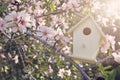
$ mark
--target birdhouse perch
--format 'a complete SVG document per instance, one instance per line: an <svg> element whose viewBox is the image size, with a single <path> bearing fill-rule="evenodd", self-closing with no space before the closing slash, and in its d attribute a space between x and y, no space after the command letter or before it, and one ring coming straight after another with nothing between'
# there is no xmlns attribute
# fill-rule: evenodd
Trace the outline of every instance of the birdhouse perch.
<svg viewBox="0 0 120 80"><path fill-rule="evenodd" d="M102 31L95 21L94 22L94 17L93 19L92 15L89 14L89 15L84 18L84 19L80 21L67 32L71 34L72 32L73 40L73 54L70 54L70 56L74 58L79 59L86 62L86 61L89 62L96 62L96 57L98 53L100 45L101 45L103 39L104 41L105 39L104 35Z"/></svg>

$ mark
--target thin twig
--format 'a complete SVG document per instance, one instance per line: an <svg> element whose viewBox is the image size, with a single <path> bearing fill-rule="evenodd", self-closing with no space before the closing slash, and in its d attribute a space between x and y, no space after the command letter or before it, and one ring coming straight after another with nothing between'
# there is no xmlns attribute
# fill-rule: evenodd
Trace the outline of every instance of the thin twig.
<svg viewBox="0 0 120 80"><path fill-rule="evenodd" d="M25 66L25 64L21 51L18 45L17 44L17 49L21 59L23 66L24 68Z"/></svg>
<svg viewBox="0 0 120 80"><path fill-rule="evenodd" d="M112 54L111 54L106 57L98 61L97 61L95 65L99 65L97 64L102 63L106 61L111 58L113 58ZM116 53L120 52L120 49L116 50L112 53Z"/></svg>
<svg viewBox="0 0 120 80"><path fill-rule="evenodd" d="M39 15L41 16L36 16L35 19L42 17L43 17L51 15L60 14L64 12L67 12L62 10L60 11L52 12L47 14Z"/></svg>

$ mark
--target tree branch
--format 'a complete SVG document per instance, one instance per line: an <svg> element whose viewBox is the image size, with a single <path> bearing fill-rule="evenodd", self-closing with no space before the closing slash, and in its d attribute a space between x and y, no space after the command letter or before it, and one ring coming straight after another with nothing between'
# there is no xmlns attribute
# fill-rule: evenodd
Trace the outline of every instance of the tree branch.
<svg viewBox="0 0 120 80"><path fill-rule="evenodd" d="M41 16L36 16L35 19L42 17L48 16L51 15L60 14L64 12L67 12L62 10L61 11L51 12L47 14L39 15Z"/></svg>
<svg viewBox="0 0 120 80"><path fill-rule="evenodd" d="M54 48L53 49L53 45L49 44L45 41L41 39L33 34L29 33L26 33L27 35L33 37L33 38L38 40L44 44L45 45L50 47L55 51L64 57L65 57L66 61L67 60L77 68L81 73L83 77L87 80L92 80L85 72L79 65L80 64L78 64L74 61L67 55L61 51L58 52L56 47Z"/></svg>

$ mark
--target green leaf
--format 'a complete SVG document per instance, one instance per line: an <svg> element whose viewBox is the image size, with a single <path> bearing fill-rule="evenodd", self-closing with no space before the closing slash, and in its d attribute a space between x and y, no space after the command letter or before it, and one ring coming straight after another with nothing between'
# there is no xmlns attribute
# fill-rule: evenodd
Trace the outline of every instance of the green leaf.
<svg viewBox="0 0 120 80"><path fill-rule="evenodd" d="M105 67L102 69L106 70L110 69L112 66L111 67L110 65Z"/></svg>
<svg viewBox="0 0 120 80"><path fill-rule="evenodd" d="M7 9L8 5L9 4L4 4L0 6L0 13L1 13L5 10Z"/></svg>
<svg viewBox="0 0 120 80"><path fill-rule="evenodd" d="M109 71L109 75L107 80L114 80L116 73L115 69L114 71L113 69L110 73Z"/></svg>
<svg viewBox="0 0 120 80"><path fill-rule="evenodd" d="M55 5L53 1L50 6L50 10L53 12L55 9Z"/></svg>

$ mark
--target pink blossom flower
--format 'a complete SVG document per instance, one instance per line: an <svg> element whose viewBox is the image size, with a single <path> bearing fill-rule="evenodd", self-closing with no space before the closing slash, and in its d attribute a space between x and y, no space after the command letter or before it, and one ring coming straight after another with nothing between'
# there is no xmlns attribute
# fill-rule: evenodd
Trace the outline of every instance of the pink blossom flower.
<svg viewBox="0 0 120 80"><path fill-rule="evenodd" d="M55 33L54 35L54 30L51 28L46 26L42 26L42 28L41 26L39 32L36 33L36 35L40 37L44 40L46 40L46 39L54 37Z"/></svg>
<svg viewBox="0 0 120 80"><path fill-rule="evenodd" d="M39 1L35 3L37 7L42 8L43 6L43 2L41 1Z"/></svg>
<svg viewBox="0 0 120 80"><path fill-rule="evenodd" d="M92 8L92 12L95 12L96 10L100 10L104 4L101 3L97 1L96 1L92 3L93 7Z"/></svg>
<svg viewBox="0 0 120 80"><path fill-rule="evenodd" d="M5 59L7 57L3 54L4 53L0 54L1 58Z"/></svg>
<svg viewBox="0 0 120 80"><path fill-rule="evenodd" d="M33 13L34 13L35 16L41 16L45 10L46 9L44 9L37 7L36 7Z"/></svg>
<svg viewBox="0 0 120 80"><path fill-rule="evenodd" d="M66 70L67 75L70 76L71 76L71 70L69 69L70 70Z"/></svg>
<svg viewBox="0 0 120 80"><path fill-rule="evenodd" d="M28 14L24 11L23 11L19 13L20 16L20 20L18 24L19 28L19 31L23 33L26 32L28 26L29 29L30 27L31 29L32 25L31 23L32 23L30 14Z"/></svg>
<svg viewBox="0 0 120 80"><path fill-rule="evenodd" d="M74 9L79 8L80 4L79 6L79 1L77 0L70 0L66 3L63 3L61 8L59 9L66 10L72 9L70 10L74 11Z"/></svg>
<svg viewBox="0 0 120 80"><path fill-rule="evenodd" d="M35 23L33 19L32 21L30 14L29 14L24 11L18 12L12 11L10 14L5 17L5 19L7 23L8 26L12 28L12 32L17 32L18 30L22 33L26 32L27 30L27 28L31 28L33 25L33 23Z"/></svg>
<svg viewBox="0 0 120 80"><path fill-rule="evenodd" d="M102 45L101 50L101 52L103 52L107 53L107 50L111 47L114 51L115 49L115 37L110 35L106 35L106 42Z"/></svg>
<svg viewBox="0 0 120 80"><path fill-rule="evenodd" d="M64 52L64 53L69 54L70 52L70 47L66 46L62 49Z"/></svg>
<svg viewBox="0 0 120 80"><path fill-rule="evenodd" d="M68 23L66 22L64 18L59 18L56 16L51 16L52 20L51 22L51 26L59 27L57 26L63 26L64 29L68 29L69 27L68 28Z"/></svg>
<svg viewBox="0 0 120 80"><path fill-rule="evenodd" d="M69 8L67 4L68 3L63 3L61 9L64 11L69 9Z"/></svg>
<svg viewBox="0 0 120 80"><path fill-rule="evenodd" d="M120 52L116 53L112 53L112 57L113 56L115 61L119 63L120 63Z"/></svg>
<svg viewBox="0 0 120 80"><path fill-rule="evenodd" d="M115 49L115 36L107 35L106 36L106 37L111 46L114 51Z"/></svg>
<svg viewBox="0 0 120 80"><path fill-rule="evenodd" d="M15 32L18 30L18 22L20 21L20 17L18 13L14 11L13 10L10 14L9 12L9 15L5 16L5 19L7 23L6 25L7 25L12 28L12 31Z"/></svg>
<svg viewBox="0 0 120 80"><path fill-rule="evenodd" d="M45 25L45 19L43 18L37 18L37 23L41 26Z"/></svg>
<svg viewBox="0 0 120 80"><path fill-rule="evenodd" d="M18 60L19 56L17 54L13 59L17 65L18 61L19 63L19 58Z"/></svg>
<svg viewBox="0 0 120 80"><path fill-rule="evenodd" d="M59 77L63 78L65 74L65 69L63 68L59 70L58 75Z"/></svg>
<svg viewBox="0 0 120 80"><path fill-rule="evenodd" d="M32 13L32 8L33 7L29 6L25 8L26 13Z"/></svg>
<svg viewBox="0 0 120 80"><path fill-rule="evenodd" d="M6 23L1 17L0 19L0 29L3 33L6 29L6 25L5 27Z"/></svg>
<svg viewBox="0 0 120 80"><path fill-rule="evenodd" d="M111 43L107 42L103 44L101 48L101 52L106 53L108 52L106 51L110 48L110 44Z"/></svg>
<svg viewBox="0 0 120 80"><path fill-rule="evenodd" d="M53 73L53 70L51 66L49 65L48 71L49 73Z"/></svg>
<svg viewBox="0 0 120 80"><path fill-rule="evenodd" d="M79 1L77 0L69 0L67 4L68 4L69 8L73 10L74 9L78 7L79 7Z"/></svg>
<svg viewBox="0 0 120 80"><path fill-rule="evenodd" d="M102 22L104 26L107 26L107 24L109 21L109 19L107 18L102 18Z"/></svg>

